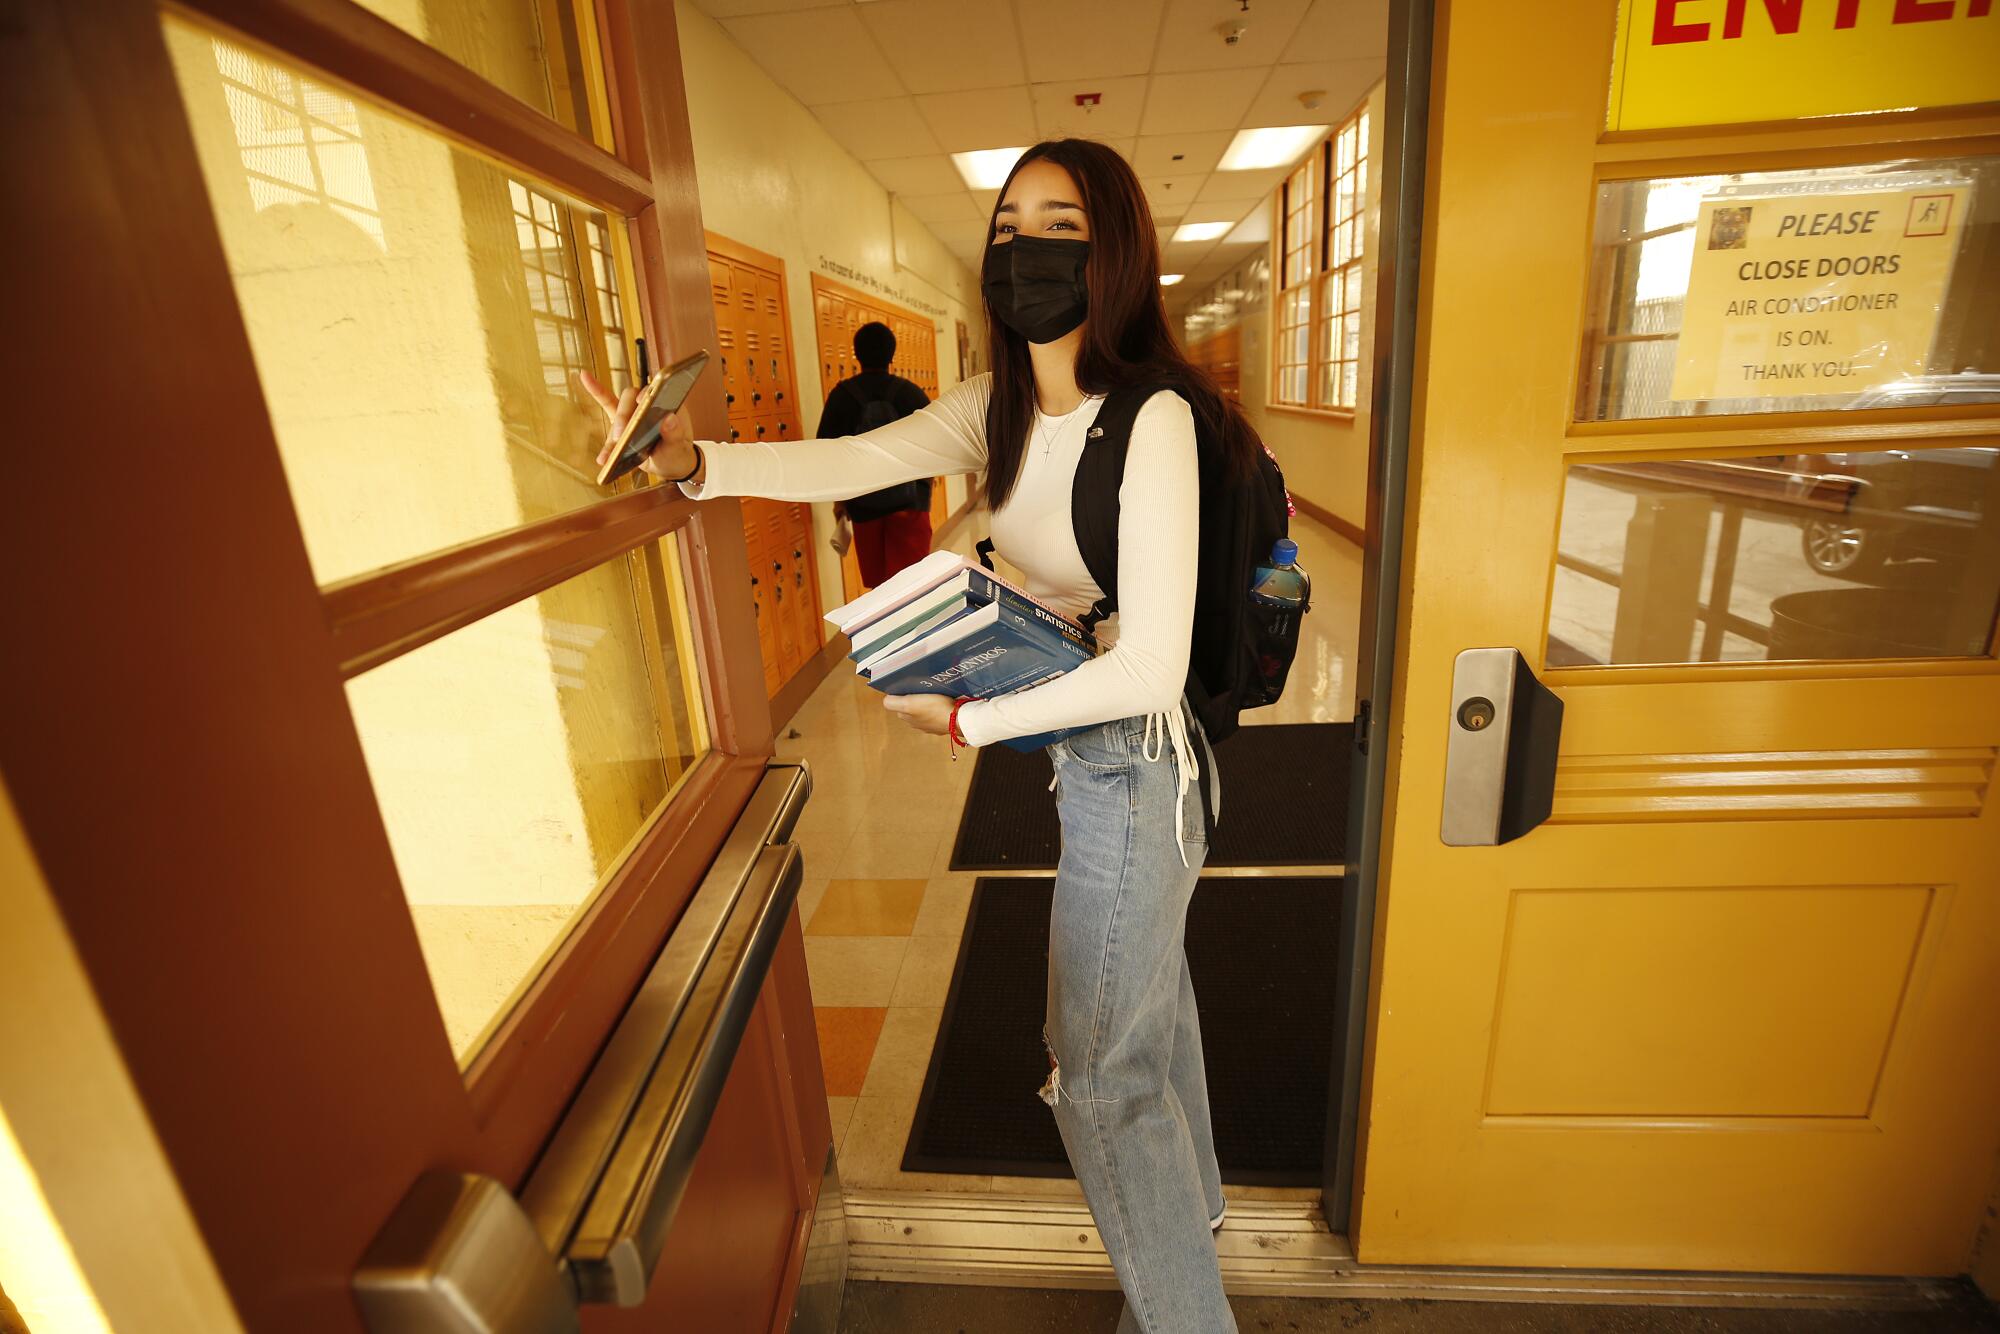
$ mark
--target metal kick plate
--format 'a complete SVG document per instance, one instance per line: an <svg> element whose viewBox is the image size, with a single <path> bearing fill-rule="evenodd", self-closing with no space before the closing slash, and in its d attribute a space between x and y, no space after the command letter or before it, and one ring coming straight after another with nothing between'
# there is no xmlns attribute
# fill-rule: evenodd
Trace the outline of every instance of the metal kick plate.
<svg viewBox="0 0 2000 1334"><path fill-rule="evenodd" d="M1505 788L1515 679L1520 657L1513 648L1465 649L1455 660L1452 690L1440 839L1448 846L1492 846L1499 841L1502 799Z"/></svg>

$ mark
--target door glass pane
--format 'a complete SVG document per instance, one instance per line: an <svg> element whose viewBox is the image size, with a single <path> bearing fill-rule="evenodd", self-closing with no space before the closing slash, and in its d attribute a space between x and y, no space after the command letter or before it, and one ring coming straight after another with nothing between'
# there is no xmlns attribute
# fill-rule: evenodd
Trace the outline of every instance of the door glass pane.
<svg viewBox="0 0 2000 1334"><path fill-rule="evenodd" d="M590 44L578 21L589 22L590 14L571 0L357 0L360 6L425 42L536 110L589 137L602 116L593 116L591 81L595 73L583 57Z"/></svg>
<svg viewBox="0 0 2000 1334"><path fill-rule="evenodd" d="M1967 158L1603 183L1598 191L1577 417L1598 420L2000 402L2000 194L2000 157Z"/></svg>
<svg viewBox="0 0 2000 1334"><path fill-rule="evenodd" d="M615 385L627 380L623 349L631 334L621 294L623 230L608 217L278 62L170 18L166 35L315 576L324 584L601 500L593 465L603 421L572 376L587 367Z"/></svg>
<svg viewBox="0 0 2000 1334"><path fill-rule="evenodd" d="M1773 660L1865 659L1982 656L1991 651L2000 586L2000 445L1977 445L1772 456L1573 464L1568 471L1549 630L1549 666Z"/></svg>
<svg viewBox="0 0 2000 1334"><path fill-rule="evenodd" d="M463 1065L539 970L642 829L706 748L706 726L693 685L694 658L682 596L678 533L557 585L351 680L347 692L383 818L451 1041Z"/></svg>

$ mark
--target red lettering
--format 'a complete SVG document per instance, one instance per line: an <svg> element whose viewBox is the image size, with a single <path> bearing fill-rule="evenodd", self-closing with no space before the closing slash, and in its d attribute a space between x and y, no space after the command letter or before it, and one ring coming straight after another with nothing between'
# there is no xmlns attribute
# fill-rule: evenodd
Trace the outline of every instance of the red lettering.
<svg viewBox="0 0 2000 1334"><path fill-rule="evenodd" d="M1902 24L1927 21L1948 20L1953 17L1955 0L1896 0L1891 24Z"/></svg>
<svg viewBox="0 0 2000 1334"><path fill-rule="evenodd" d="M1853 28L1856 24L1860 0L1839 0L1834 26L1837 29Z"/></svg>
<svg viewBox="0 0 2000 1334"><path fill-rule="evenodd" d="M1710 27L1707 23L1680 23L1676 21L1676 8L1690 0L1656 0L1652 42L1656 46L1708 40ZM1943 0L1948 5L1951 0Z"/></svg>
<svg viewBox="0 0 2000 1334"><path fill-rule="evenodd" d="M1975 18L1986 17L1990 13L1992 0L1970 0L1966 17Z"/></svg>
<svg viewBox="0 0 2000 1334"><path fill-rule="evenodd" d="M1774 33L1781 35L1795 34L1799 31L1804 0L1764 0L1764 8L1771 21ZM1724 38L1737 38L1742 35L1748 0L1728 0L1722 34Z"/></svg>

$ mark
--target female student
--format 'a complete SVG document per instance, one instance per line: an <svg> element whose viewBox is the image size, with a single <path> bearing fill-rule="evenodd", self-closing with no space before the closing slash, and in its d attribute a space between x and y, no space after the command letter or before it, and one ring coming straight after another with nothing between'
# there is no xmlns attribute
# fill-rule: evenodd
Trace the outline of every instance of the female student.
<svg viewBox="0 0 2000 1334"><path fill-rule="evenodd" d="M1175 347L1160 294L1157 234L1138 179L1113 149L1069 138L1031 147L1012 170L992 217L982 273L994 367L911 416L855 437L771 445L698 442L671 416L646 468L698 500L721 495L828 501L922 477L983 472L996 550L1023 571L1031 594L1074 618L1099 600L1072 531L1071 489L1090 426L1107 391L1139 381L1171 380L1179 391L1154 393L1137 415L1118 499L1118 615L1099 629L1110 649L1057 680L1003 699L964 703L931 694L883 699L910 725L970 747L1062 728L1087 728L1051 745L1063 839L1051 927L1046 1033L1052 1070L1043 1089L1127 1299L1121 1330L1199 1334L1236 1329L1222 1289L1213 1235L1225 1209L1213 1144L1196 1007L1182 945L1187 908L1207 847L1198 783L1214 774L1197 718L1185 700L1198 562L1198 417L1229 463L1241 464L1257 446L1245 423ZM618 429L632 404L589 384Z"/></svg>

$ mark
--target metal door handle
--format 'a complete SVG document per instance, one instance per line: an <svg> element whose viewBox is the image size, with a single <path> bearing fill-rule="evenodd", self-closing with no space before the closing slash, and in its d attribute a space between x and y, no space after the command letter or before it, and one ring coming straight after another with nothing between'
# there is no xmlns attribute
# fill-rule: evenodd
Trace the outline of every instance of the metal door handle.
<svg viewBox="0 0 2000 1334"><path fill-rule="evenodd" d="M371 1246L353 1280L354 1295L370 1334L576 1334L582 1304L638 1305L643 1300L803 878L802 855L790 839L812 784L803 764L771 764L537 1164L519 1201L495 1180L474 1174L438 1171L421 1177Z"/></svg>
<svg viewBox="0 0 2000 1334"><path fill-rule="evenodd" d="M1486 846L1502 844L1521 837L1546 820L1551 812L1564 702L1536 679L1522 655L1512 648L1486 648L1461 651L1454 666L1440 838L1449 846Z"/></svg>

